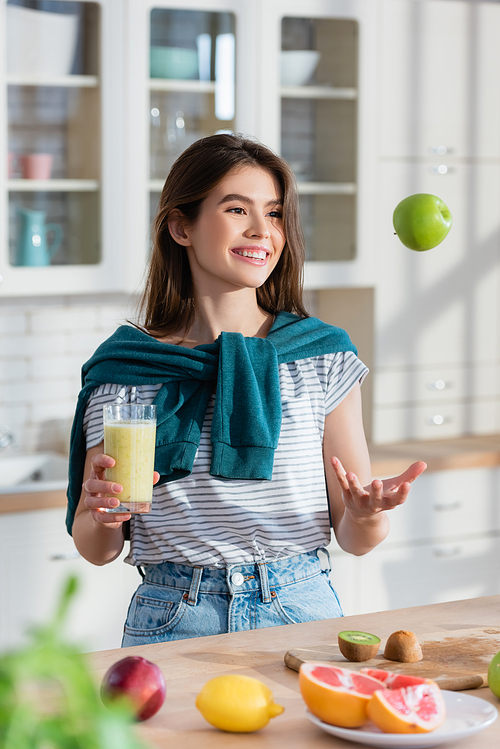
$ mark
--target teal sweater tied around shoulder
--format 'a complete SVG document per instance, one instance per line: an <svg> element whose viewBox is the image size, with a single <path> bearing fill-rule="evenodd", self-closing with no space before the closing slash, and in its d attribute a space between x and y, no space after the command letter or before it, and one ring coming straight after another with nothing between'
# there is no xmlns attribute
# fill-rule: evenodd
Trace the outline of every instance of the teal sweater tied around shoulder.
<svg viewBox="0 0 500 749"><path fill-rule="evenodd" d="M192 349L176 345L162 343L132 326L122 325L100 346L82 368L82 388L79 394L70 441L67 528L70 535L82 487L86 448L83 421L86 405L92 391L102 384L139 385L163 383L153 402L157 405L157 423L155 468L160 474L160 484L191 474L208 402L216 384L215 402L211 432L212 455L210 474L229 479L270 480L281 427L281 401L278 364L331 353L351 351L357 353L346 332L312 317L302 318L282 311L277 316L266 338L245 337L239 333L223 332L213 344L200 345Z"/></svg>

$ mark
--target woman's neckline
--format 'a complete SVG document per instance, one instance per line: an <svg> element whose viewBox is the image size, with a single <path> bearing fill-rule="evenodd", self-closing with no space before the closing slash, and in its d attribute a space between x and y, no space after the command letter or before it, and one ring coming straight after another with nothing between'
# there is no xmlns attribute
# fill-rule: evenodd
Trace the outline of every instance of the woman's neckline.
<svg viewBox="0 0 500 749"><path fill-rule="evenodd" d="M208 346L212 346L216 343L217 339L213 341L201 343L196 343L192 345L187 345L181 341L179 342L157 338L146 331L145 333L159 343L193 350L203 348ZM269 334L272 330L276 322L277 314L274 314L272 318L271 324L265 336L243 336L245 337L266 339ZM239 331L230 331L234 333ZM226 330L221 332L227 332Z"/></svg>

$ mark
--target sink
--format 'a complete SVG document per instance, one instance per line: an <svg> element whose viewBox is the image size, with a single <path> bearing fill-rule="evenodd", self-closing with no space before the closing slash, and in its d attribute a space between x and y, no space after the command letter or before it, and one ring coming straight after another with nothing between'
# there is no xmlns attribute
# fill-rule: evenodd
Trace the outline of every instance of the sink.
<svg viewBox="0 0 500 749"><path fill-rule="evenodd" d="M28 493L33 492L66 490L68 473L68 458L56 453L47 452L22 455L18 454L0 455L0 494Z"/></svg>

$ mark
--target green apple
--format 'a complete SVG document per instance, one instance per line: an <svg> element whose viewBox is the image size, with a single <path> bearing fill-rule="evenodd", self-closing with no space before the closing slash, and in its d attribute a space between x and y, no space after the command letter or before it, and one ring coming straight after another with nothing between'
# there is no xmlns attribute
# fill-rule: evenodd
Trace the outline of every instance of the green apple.
<svg viewBox="0 0 500 749"><path fill-rule="evenodd" d="M488 685L490 689L496 696L500 698L500 652L498 652L492 659L489 665L488 672Z"/></svg>
<svg viewBox="0 0 500 749"><path fill-rule="evenodd" d="M422 251L432 249L442 242L447 235L452 225L452 215L445 203L437 196L424 193L419 193L407 197L396 206L393 216L393 223L395 231L402 243L411 250Z"/></svg>

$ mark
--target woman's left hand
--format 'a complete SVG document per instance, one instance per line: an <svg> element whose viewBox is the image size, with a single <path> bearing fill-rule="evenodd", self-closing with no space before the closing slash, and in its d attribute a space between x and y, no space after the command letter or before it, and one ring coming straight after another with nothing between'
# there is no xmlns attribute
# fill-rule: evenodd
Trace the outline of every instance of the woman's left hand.
<svg viewBox="0 0 500 749"><path fill-rule="evenodd" d="M419 461L411 465L399 476L382 480L374 479L367 487L362 487L356 475L351 472L346 472L339 459L333 456L331 463L341 488L343 501L346 509L354 520L360 520L393 508L405 502L410 490L411 483L427 468L426 463Z"/></svg>

